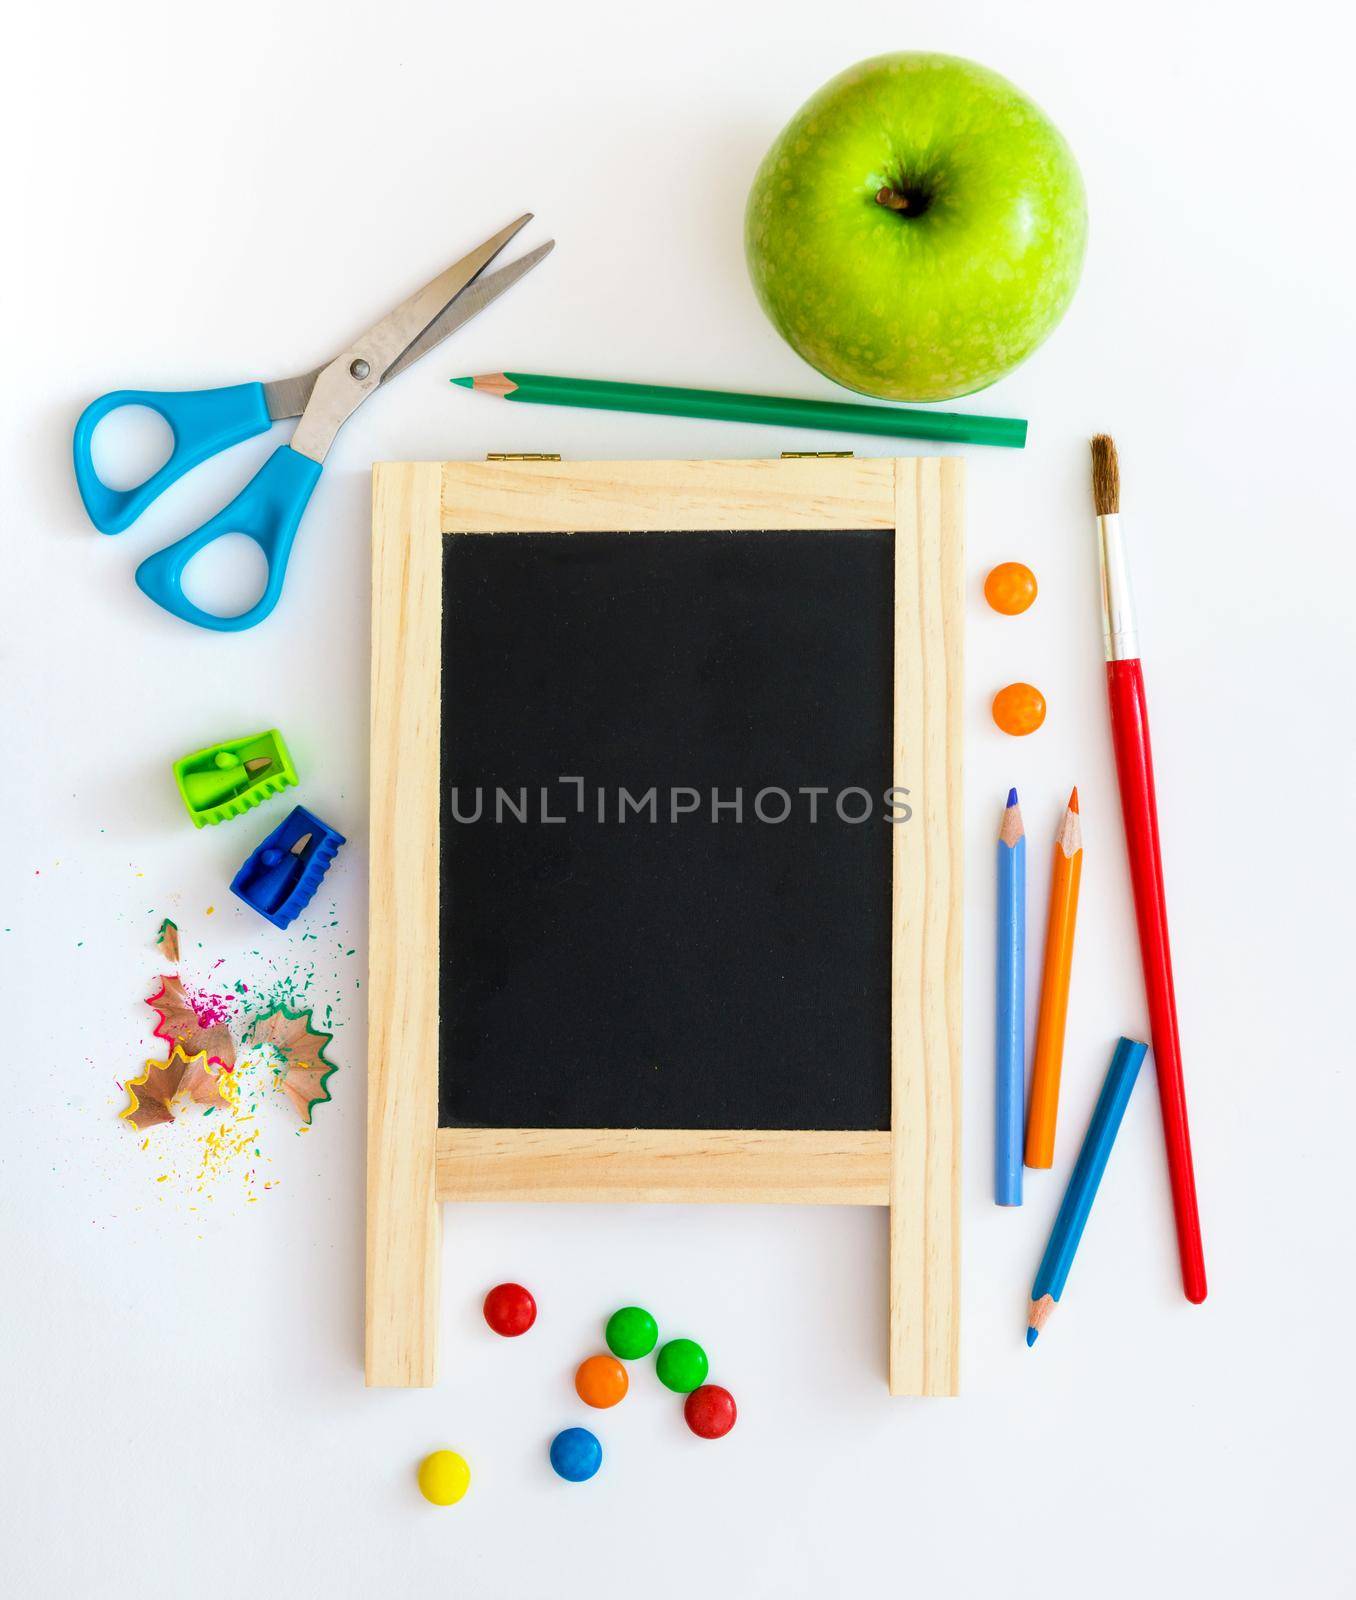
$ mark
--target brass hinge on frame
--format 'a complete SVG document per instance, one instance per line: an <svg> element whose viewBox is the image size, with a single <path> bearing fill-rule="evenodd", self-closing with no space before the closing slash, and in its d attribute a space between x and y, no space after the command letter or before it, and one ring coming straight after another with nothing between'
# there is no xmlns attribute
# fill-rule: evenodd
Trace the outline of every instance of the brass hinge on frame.
<svg viewBox="0 0 1356 1600"><path fill-rule="evenodd" d="M487 462L513 461L557 462L561 460L559 453L509 453L487 452L486 458Z"/></svg>
<svg viewBox="0 0 1356 1600"><path fill-rule="evenodd" d="M841 451L784 451L780 452L782 460L797 459L834 459L851 458L855 454L851 449Z"/></svg>

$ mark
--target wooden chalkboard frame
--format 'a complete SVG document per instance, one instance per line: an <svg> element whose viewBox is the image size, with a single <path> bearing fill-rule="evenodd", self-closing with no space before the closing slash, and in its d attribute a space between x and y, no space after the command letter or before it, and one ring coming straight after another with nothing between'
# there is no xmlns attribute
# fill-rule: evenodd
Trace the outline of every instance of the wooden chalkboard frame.
<svg viewBox="0 0 1356 1600"><path fill-rule="evenodd" d="M962 843L963 464L958 458L809 459L751 461L379 463L373 473L370 929L365 1379L372 1386L428 1386L435 1380L441 1201L695 1202L889 1205L888 1382L893 1395L956 1394L959 1354ZM913 817L892 830L891 1132L442 1129L438 1128L439 756L443 539L461 533L741 530L894 530L893 782L912 791Z"/></svg>

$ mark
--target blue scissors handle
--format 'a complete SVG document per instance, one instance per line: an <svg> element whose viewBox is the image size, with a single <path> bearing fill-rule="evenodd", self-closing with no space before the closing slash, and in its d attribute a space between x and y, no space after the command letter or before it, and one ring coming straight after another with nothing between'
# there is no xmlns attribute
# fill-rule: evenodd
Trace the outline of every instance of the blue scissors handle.
<svg viewBox="0 0 1356 1600"><path fill-rule="evenodd" d="M211 456L239 442L268 430L272 426L263 385L258 382L206 390L171 392L120 390L106 394L86 408L76 426L74 437L74 463L77 485L93 525L106 535L124 531L169 485ZM100 479L93 464L91 445L95 428L109 413L128 406L145 407L159 414L169 426L174 437L174 449L165 464L142 484L127 490L112 489Z"/></svg>
<svg viewBox="0 0 1356 1600"><path fill-rule="evenodd" d="M136 583L148 597L180 619L214 631L231 632L251 628L270 614L280 595L289 554L297 528L322 470L321 464L285 445L275 450L252 480L223 510L194 532L145 559L135 571ZM234 533L244 534L256 542L265 556L268 570L264 593L253 607L237 615L222 617L196 606L183 592L182 576L189 562L213 540Z"/></svg>

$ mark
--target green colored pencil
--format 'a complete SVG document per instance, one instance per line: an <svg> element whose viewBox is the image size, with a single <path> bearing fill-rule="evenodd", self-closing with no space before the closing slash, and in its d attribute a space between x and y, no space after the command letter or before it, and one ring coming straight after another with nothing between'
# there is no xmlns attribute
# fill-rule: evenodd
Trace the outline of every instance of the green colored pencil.
<svg viewBox="0 0 1356 1600"><path fill-rule="evenodd" d="M1027 422L1021 419L833 401L821 401L690 388L566 378L519 372L503 372L452 379L457 385L508 400L556 405L680 416L825 430L1020 448L1026 444Z"/></svg>

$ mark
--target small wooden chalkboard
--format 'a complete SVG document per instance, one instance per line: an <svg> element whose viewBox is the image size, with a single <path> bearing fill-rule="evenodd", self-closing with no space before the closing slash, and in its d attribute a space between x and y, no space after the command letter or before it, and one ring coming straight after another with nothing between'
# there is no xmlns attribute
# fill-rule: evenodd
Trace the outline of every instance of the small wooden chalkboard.
<svg viewBox="0 0 1356 1600"><path fill-rule="evenodd" d="M957 1386L959 1223L961 462L825 459L739 462L395 464L374 469L367 1377L371 1385L433 1382L441 1200L706 1201L887 1204L891 1207L889 1381L894 1394L954 1394Z"/></svg>

